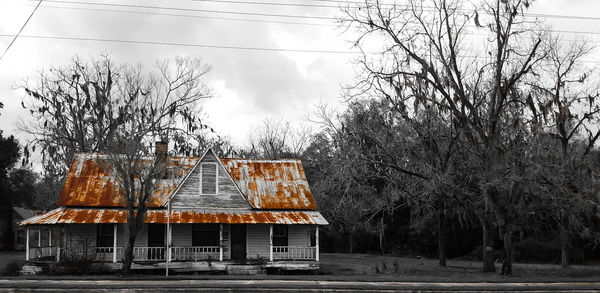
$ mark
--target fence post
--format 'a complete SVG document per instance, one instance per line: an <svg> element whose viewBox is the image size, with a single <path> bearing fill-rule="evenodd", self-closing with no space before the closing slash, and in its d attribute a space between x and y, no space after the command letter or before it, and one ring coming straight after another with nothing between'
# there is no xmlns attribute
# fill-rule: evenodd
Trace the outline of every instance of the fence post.
<svg viewBox="0 0 600 293"><path fill-rule="evenodd" d="M316 227L315 241L316 247L316 261L319 261L319 227L317 224Z"/></svg>
<svg viewBox="0 0 600 293"><path fill-rule="evenodd" d="M270 224L270 230L269 228L270 233L269 242L270 246L269 253L270 253L269 257L270 261L273 261L273 226L274 225Z"/></svg>

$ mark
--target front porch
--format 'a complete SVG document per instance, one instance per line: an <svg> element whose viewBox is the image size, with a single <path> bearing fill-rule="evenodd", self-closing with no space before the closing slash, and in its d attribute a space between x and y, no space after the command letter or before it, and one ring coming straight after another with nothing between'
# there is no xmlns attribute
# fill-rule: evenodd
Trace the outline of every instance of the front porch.
<svg viewBox="0 0 600 293"><path fill-rule="evenodd" d="M259 265L262 269L271 268L307 270L318 269L319 254L318 239L318 226L314 225L220 224L214 225L192 224L173 224L168 232L165 225L147 224L136 237L136 245L133 249L133 269L159 269L168 266L177 271L230 271L232 266L247 265ZM124 249L126 236L124 224L67 224L59 226L28 226L26 233L26 260L56 262L63 260L84 260L103 263L109 267L119 268L124 257ZM198 245L204 243L214 244L202 246ZM171 242L171 247L165 244Z"/></svg>

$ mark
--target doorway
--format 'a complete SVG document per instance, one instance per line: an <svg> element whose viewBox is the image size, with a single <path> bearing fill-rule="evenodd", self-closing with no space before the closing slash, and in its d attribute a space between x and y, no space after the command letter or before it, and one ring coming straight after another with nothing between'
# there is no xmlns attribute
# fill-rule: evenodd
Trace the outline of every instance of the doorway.
<svg viewBox="0 0 600 293"><path fill-rule="evenodd" d="M148 259L151 260L164 259L165 253L165 237L166 225L152 223L148 225ZM155 247L157 249L151 249Z"/></svg>
<svg viewBox="0 0 600 293"><path fill-rule="evenodd" d="M242 260L246 259L246 224L231 224L231 259L236 260Z"/></svg>

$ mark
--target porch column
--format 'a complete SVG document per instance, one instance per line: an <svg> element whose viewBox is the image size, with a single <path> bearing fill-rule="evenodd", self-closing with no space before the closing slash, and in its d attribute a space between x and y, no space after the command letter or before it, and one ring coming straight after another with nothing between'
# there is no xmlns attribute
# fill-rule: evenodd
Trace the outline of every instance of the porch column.
<svg viewBox="0 0 600 293"><path fill-rule="evenodd" d="M223 261L223 224L220 224L219 229L219 260L222 261Z"/></svg>
<svg viewBox="0 0 600 293"><path fill-rule="evenodd" d="M117 236L118 228L116 222L113 227L113 263L116 263L117 261Z"/></svg>
<svg viewBox="0 0 600 293"><path fill-rule="evenodd" d="M41 228L39 228L38 231L38 247L41 247Z"/></svg>
<svg viewBox="0 0 600 293"><path fill-rule="evenodd" d="M269 241L270 241L269 244L270 248L269 249L269 257L270 261L273 261L273 226L271 223L269 227L270 234Z"/></svg>
<svg viewBox="0 0 600 293"><path fill-rule="evenodd" d="M52 229L50 229L52 228L48 229L49 245L51 248L52 246Z"/></svg>
<svg viewBox="0 0 600 293"><path fill-rule="evenodd" d="M29 234L30 229L28 225L26 228L26 261L29 261L30 257L29 240L30 232Z"/></svg>
<svg viewBox="0 0 600 293"><path fill-rule="evenodd" d="M316 261L319 261L319 227L317 224L316 227L315 241L316 247Z"/></svg>

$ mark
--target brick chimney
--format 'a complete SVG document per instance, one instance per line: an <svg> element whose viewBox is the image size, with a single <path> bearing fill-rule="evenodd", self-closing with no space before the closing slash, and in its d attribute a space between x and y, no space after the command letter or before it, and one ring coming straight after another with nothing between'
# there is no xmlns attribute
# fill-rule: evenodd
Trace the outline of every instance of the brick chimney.
<svg viewBox="0 0 600 293"><path fill-rule="evenodd" d="M157 177L161 178L165 178L166 176L166 170L168 151L168 142L166 141L157 141L155 144L155 164L158 176Z"/></svg>

